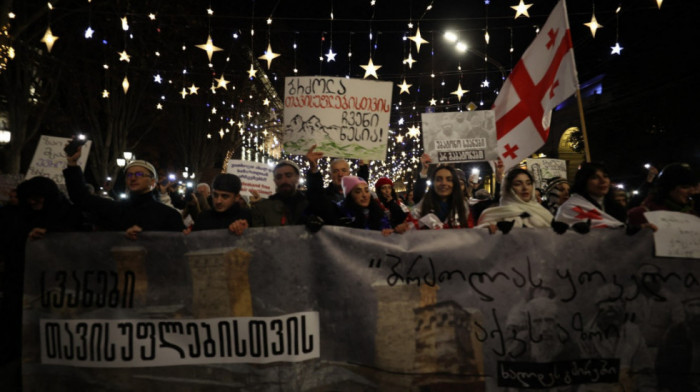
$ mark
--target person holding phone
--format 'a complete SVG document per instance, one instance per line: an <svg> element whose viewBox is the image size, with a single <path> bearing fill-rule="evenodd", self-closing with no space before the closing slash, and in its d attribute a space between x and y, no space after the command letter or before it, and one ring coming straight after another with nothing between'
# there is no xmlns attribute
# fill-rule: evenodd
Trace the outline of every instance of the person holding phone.
<svg viewBox="0 0 700 392"><path fill-rule="evenodd" d="M79 146L74 154L67 156L67 166L63 173L70 199L76 205L85 211L94 214L98 220L100 230L107 231L125 231L128 238L137 240L139 232L146 231L182 231L185 227L182 219L178 211L159 202L154 191L157 183L157 173L153 165L143 160L134 160L125 167L125 177L126 185L129 195L128 199L116 201L99 197L88 192L83 173L78 163L83 146Z"/></svg>

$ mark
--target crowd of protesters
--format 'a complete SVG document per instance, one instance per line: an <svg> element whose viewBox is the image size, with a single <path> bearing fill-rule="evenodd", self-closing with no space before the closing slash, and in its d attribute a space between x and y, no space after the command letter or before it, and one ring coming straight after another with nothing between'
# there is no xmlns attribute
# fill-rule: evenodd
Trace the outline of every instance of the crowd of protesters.
<svg viewBox="0 0 700 392"><path fill-rule="evenodd" d="M454 165L433 165L430 157L423 154L416 182L399 196L390 177L381 177L369 187L369 166L361 160L357 174L353 174L346 159L334 159L330 164L330 182L325 188L318 162L324 155L313 146L306 155L310 168L306 174L306 190L300 189L301 169L294 161L279 160L272 171L276 192L264 200L253 190L247 200L241 195L242 181L234 174L223 173L216 176L211 184L201 183L182 197L175 191L170 180L158 180L158 173L151 163L140 160L129 162L124 173L129 198L116 200L91 192L77 163L81 150L67 158L67 168L63 171L68 197L62 193L55 182L45 177L34 177L19 184L9 203L0 209L0 239L4 255L2 315L7 320L21 320L23 259L26 240L38 240L51 232L90 231L122 231L131 240L138 240L142 231L176 231L186 235L203 230L226 229L234 235L243 235L249 227L305 225L312 233L327 225L379 231L383 236L398 235L411 230L434 229L487 229L491 233L507 233L516 228L549 228L560 234L570 229L582 233L601 228L626 228L629 235L643 228L656 229L643 217L646 211L666 210L698 215L699 180L690 166L682 163L669 164L659 171L652 167L636 202L630 203L625 193L620 194L612 184L608 169L600 163L582 163L571 183L560 177L546 179L542 188L537 188L532 173L525 168L515 167L505 171L501 162L494 162L494 192L483 189L477 175L468 176ZM2 336L20 336L21 323L4 323ZM5 357L16 356L20 341L15 341L15 346L2 349Z"/></svg>

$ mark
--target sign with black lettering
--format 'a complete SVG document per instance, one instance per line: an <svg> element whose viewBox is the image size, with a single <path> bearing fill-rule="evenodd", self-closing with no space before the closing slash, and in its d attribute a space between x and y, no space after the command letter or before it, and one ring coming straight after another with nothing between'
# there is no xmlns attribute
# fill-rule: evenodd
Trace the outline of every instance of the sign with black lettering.
<svg viewBox="0 0 700 392"><path fill-rule="evenodd" d="M275 193L275 186L273 178L273 169L269 164L265 163L243 160L229 159L226 168L226 173L234 174L240 178L242 187L240 193L247 196L251 195L251 190L255 190L262 198L266 198Z"/></svg>
<svg viewBox="0 0 700 392"><path fill-rule="evenodd" d="M251 228L239 237L225 230L179 233L142 232L135 242L118 233L49 233L42 239L27 242L24 290L23 355L24 387L28 390L92 390L107 383L112 391L144 391L201 390L201 385L251 390L264 386L279 390L342 390L407 390L420 389L502 391L506 389L611 390L687 390L696 380L694 351L700 302L700 266L694 258L654 256L653 232L647 229L631 236L621 229L596 229L584 235L572 231L559 235L548 229L513 228L506 236L478 229L412 231L383 238L380 232L327 226L312 234L302 226Z"/></svg>
<svg viewBox="0 0 700 392"><path fill-rule="evenodd" d="M37 176L42 176L50 178L59 185L65 185L65 181L62 171L66 168L67 164L64 148L71 139L69 138L42 135L39 140L38 144L31 162L26 174L25 180ZM84 171L89 154L91 145L91 141L88 140L82 148L80 158L77 163L81 168Z"/></svg>
<svg viewBox="0 0 700 392"><path fill-rule="evenodd" d="M421 114L422 122L422 132L425 152L434 160L439 163L473 162L477 161L494 160L498 157L496 149L497 143L494 113L490 110L482 110L478 111L427 113Z"/></svg>
<svg viewBox="0 0 700 392"><path fill-rule="evenodd" d="M285 78L284 123L283 147L286 153L305 155L312 145L317 144L316 150L323 152L325 156L374 160L385 160L386 154L392 97L392 82L319 76Z"/></svg>

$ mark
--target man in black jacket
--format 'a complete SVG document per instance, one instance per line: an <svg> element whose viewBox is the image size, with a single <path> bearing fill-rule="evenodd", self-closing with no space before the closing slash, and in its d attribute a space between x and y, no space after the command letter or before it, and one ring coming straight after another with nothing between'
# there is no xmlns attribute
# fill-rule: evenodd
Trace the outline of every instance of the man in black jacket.
<svg viewBox="0 0 700 392"><path fill-rule="evenodd" d="M99 229L109 231L125 230L127 238L136 239L140 231L183 231L184 223L178 211L159 202L154 192L157 181L157 174L155 168L148 162L141 160L135 160L129 163L125 169L126 186L129 192L129 199L116 201L90 194L86 186L82 171L77 162L81 155L80 147L75 154L67 158L67 167L63 172L67 188L71 201L82 209L95 215L99 222Z"/></svg>
<svg viewBox="0 0 700 392"><path fill-rule="evenodd" d="M276 193L272 195L267 199L258 201L252 205L253 226L257 227L297 225L306 223L308 202L305 194L297 189L300 176L300 170L298 165L292 161L288 160L282 160L278 162L273 171Z"/></svg>
<svg viewBox="0 0 700 392"><path fill-rule="evenodd" d="M203 212L199 215L191 231L220 229L227 228L236 235L240 235L250 226L251 220L251 215L250 210L242 206L240 199L241 181L236 175L225 173L227 174L219 174L214 180L211 187L213 192L211 192L213 208Z"/></svg>

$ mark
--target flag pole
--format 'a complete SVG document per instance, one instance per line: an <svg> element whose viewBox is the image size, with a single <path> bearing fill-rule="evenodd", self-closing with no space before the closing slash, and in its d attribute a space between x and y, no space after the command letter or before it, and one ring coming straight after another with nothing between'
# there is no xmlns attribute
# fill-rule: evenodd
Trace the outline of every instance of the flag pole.
<svg viewBox="0 0 700 392"><path fill-rule="evenodd" d="M587 133L586 125L584 116L583 107L580 89L581 88L577 87L576 92L577 99L582 131L584 141L584 145L585 161L587 162L591 162L591 158Z"/></svg>

